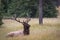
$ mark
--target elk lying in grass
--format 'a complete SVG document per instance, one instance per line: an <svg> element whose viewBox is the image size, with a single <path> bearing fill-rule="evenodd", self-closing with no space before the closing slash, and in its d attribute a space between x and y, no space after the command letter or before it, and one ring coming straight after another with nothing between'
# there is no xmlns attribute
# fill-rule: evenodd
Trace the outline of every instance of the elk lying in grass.
<svg viewBox="0 0 60 40"><path fill-rule="evenodd" d="M18 21L15 17L15 21L16 21L23 24L24 29L23 32L24 35L29 35L30 30L29 32L30 25L27 23L32 19L30 18L26 18L25 22L24 19L22 23L19 19Z"/></svg>
<svg viewBox="0 0 60 40"><path fill-rule="evenodd" d="M20 35L24 34L22 35L29 35L30 31L29 32L30 25L27 23L32 19L30 18L26 18L25 22L24 19L22 23L20 20L18 20L15 18L14 20L18 22L23 24L24 29L23 30L22 32L21 30L19 31L11 32L7 34L7 37L11 37Z"/></svg>
<svg viewBox="0 0 60 40"><path fill-rule="evenodd" d="M8 37L12 37L16 36L23 35L23 31L21 30L17 31L10 32L5 36Z"/></svg>

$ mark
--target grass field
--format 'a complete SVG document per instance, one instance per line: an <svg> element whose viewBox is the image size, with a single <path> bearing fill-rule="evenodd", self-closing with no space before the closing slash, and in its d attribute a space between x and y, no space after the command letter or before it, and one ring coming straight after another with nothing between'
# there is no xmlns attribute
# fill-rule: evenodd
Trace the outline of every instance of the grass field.
<svg viewBox="0 0 60 40"><path fill-rule="evenodd" d="M23 28L22 24L19 23L13 20L8 19L4 19L3 21L4 23L0 29L0 40L60 40L60 19L56 18L44 18L43 21L43 25L39 25L38 18L34 18L28 23L31 25L30 30L30 35L26 36L21 36L9 38L6 37L6 34L12 31L15 31L23 29ZM21 20L22 20L22 19L21 18Z"/></svg>

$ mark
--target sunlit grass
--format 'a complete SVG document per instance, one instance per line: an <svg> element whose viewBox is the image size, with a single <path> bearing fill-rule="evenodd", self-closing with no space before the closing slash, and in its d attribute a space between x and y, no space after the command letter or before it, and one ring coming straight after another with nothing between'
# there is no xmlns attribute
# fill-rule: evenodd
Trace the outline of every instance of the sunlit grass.
<svg viewBox="0 0 60 40"><path fill-rule="evenodd" d="M52 19L54 18L50 19L48 18L47 20L46 18L43 20L44 24L43 25L39 25L38 20L39 19L34 18L36 19L32 19L29 23L31 25L30 30L30 35L26 36L21 36L9 38L6 37L6 34L12 31L15 31L23 29L23 28L22 24L15 22L17 21L9 20L4 20L2 21L6 24L3 24L3 26L4 27L0 28L0 40L60 40L60 20L59 22L60 19L54 19L56 18Z"/></svg>

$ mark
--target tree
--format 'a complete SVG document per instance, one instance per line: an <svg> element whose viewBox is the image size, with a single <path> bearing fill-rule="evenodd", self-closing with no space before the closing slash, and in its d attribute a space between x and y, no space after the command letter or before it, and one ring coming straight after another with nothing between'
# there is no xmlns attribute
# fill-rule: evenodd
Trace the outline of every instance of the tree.
<svg viewBox="0 0 60 40"><path fill-rule="evenodd" d="M60 18L60 0L57 0L58 10L58 18Z"/></svg>
<svg viewBox="0 0 60 40"><path fill-rule="evenodd" d="M2 14L2 10L3 6L2 8L1 3L2 5L1 1L2 0L0 0L0 25L2 25L3 24L2 19L3 18Z"/></svg>
<svg viewBox="0 0 60 40"><path fill-rule="evenodd" d="M38 17L39 14L38 14L38 9L37 8L38 8L38 0L2 0L4 5L4 9L6 14L5 14L5 16L12 16L12 14L17 14L19 17L24 17L27 16L28 13L30 15L30 17ZM44 4L43 4L43 10L44 12L43 12L43 17L55 17L56 16L56 13L55 14L56 10L55 8L54 5L52 5L52 3L54 4L54 1L53 0L45 0L43 1ZM51 4L50 1L52 2ZM46 4L48 4L46 5ZM48 1L49 1L49 2ZM53 7L53 8L52 8ZM7 12L7 13L6 12Z"/></svg>
<svg viewBox="0 0 60 40"><path fill-rule="evenodd" d="M53 18L57 17L57 13L56 6L57 8L56 3L56 1L54 0L44 0L43 3L43 17L47 17L50 18L55 17Z"/></svg>
<svg viewBox="0 0 60 40"><path fill-rule="evenodd" d="M56 14L56 9L55 8L53 0L45 0L42 2L42 0L2 0L2 4L3 6L2 6L2 11L0 11L4 13L4 16L6 16L9 17L10 16L11 17L13 15L16 14L18 17L27 17L28 14L30 17L38 17L39 14L39 24L43 24L43 17L54 17L58 15ZM39 12L38 12L38 9L37 8L39 7ZM38 5L39 2L39 5ZM40 13L38 14L38 13ZM52 3L51 2L52 2Z"/></svg>
<svg viewBox="0 0 60 40"><path fill-rule="evenodd" d="M43 24L43 1L41 0L39 0L39 24Z"/></svg>
<svg viewBox="0 0 60 40"><path fill-rule="evenodd" d="M3 24L2 19L2 15L0 13L0 25L2 25Z"/></svg>

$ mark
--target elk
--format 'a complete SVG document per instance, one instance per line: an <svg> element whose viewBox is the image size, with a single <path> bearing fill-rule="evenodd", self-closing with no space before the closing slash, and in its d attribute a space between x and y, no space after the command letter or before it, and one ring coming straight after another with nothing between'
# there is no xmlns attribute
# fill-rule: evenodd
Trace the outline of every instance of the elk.
<svg viewBox="0 0 60 40"><path fill-rule="evenodd" d="M25 35L29 35L30 33L30 29L29 31L30 25L27 23L32 19L30 18L26 18L25 22L24 19L22 23L19 19L18 21L15 17L15 21L19 22L20 24L21 22L24 28L23 33Z"/></svg>
<svg viewBox="0 0 60 40"><path fill-rule="evenodd" d="M30 18L26 18L25 22L24 19L22 23L19 19L18 21L17 18L14 18L14 20L22 24L24 29L23 30L22 32L21 30L17 31L11 32L7 34L7 37L12 37L17 36L22 34L23 35L29 35L30 33L30 29L29 31L30 25L27 23L32 19Z"/></svg>

